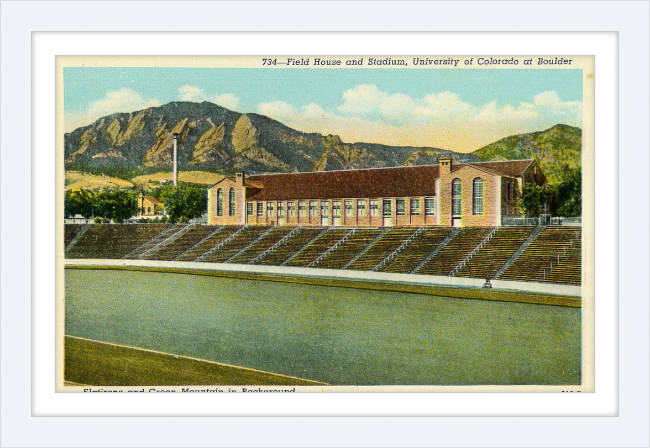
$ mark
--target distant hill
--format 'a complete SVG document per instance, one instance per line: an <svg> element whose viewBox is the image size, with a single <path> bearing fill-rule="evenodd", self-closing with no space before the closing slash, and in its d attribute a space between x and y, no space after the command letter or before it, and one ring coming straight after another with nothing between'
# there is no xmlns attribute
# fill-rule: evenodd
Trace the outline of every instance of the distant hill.
<svg viewBox="0 0 650 448"><path fill-rule="evenodd" d="M179 167L188 170L210 169L226 172L245 171L249 173L333 170L436 163L439 155L451 156L457 161L477 161L476 156L433 148L419 148L404 146L391 146L367 143L344 143L337 135L325 135L297 131L263 115L237 113L212 103L172 102L160 107L154 107L131 113L118 113L101 118L91 125L79 128L65 135L64 141L66 165L76 167L129 167L133 168L154 167L169 169L172 164L172 133L179 133Z"/></svg>
<svg viewBox="0 0 650 448"><path fill-rule="evenodd" d="M561 165L567 165L572 168L580 167L582 159L582 129L562 124L558 124L544 131L516 135L504 138L471 153L482 161L521 159L533 158L538 161L550 184L557 184L561 179Z"/></svg>
<svg viewBox="0 0 650 448"><path fill-rule="evenodd" d="M205 186L211 186L223 179L225 176L221 174L202 171L179 171L178 176L178 182L188 183ZM169 171L162 171L157 173L141 175L131 179L131 181L135 186L149 188L154 188L160 186L161 181L171 181L172 177L172 173Z"/></svg>
<svg viewBox="0 0 650 448"><path fill-rule="evenodd" d="M65 191L93 190L132 188L135 185L133 183L119 178L102 175L96 175L74 171L65 171Z"/></svg>

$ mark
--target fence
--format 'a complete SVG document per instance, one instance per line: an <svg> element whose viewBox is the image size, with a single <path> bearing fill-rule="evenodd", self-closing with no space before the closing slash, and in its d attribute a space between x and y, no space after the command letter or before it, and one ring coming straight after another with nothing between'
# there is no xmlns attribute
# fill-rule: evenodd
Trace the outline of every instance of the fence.
<svg viewBox="0 0 650 448"><path fill-rule="evenodd" d="M501 222L501 226L537 226L541 225L564 226L581 226L581 217L551 217L548 215L542 215L537 217L502 217Z"/></svg>

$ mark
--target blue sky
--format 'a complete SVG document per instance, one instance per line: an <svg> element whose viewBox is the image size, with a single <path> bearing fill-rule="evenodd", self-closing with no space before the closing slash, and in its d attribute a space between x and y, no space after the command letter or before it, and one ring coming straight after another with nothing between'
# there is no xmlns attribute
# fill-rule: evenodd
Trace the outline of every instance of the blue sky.
<svg viewBox="0 0 650 448"><path fill-rule="evenodd" d="M559 123L582 127L582 70L426 69L325 69L195 68L159 68L65 67L64 73L65 132L91 123L102 116L116 112L129 112L174 101L210 101L242 113L262 113L300 131L338 134L346 142L362 141L392 144L441 147L454 150L469 151L507 135L544 129Z"/></svg>

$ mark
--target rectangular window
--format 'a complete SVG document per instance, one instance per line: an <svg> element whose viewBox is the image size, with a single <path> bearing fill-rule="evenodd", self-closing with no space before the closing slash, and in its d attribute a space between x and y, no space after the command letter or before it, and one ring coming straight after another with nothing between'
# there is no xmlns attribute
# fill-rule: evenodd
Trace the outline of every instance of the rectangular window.
<svg viewBox="0 0 650 448"><path fill-rule="evenodd" d="M309 206L310 217L311 216L316 216L317 214L317 208L316 201L310 201Z"/></svg>
<svg viewBox="0 0 650 448"><path fill-rule="evenodd" d="M254 205L252 202L248 202L247 205L247 215L251 216L252 215L254 214Z"/></svg>
<svg viewBox="0 0 650 448"><path fill-rule="evenodd" d="M287 207L288 213L288 217L291 218L295 217L296 216L295 209L295 203L293 202L288 202Z"/></svg>
<svg viewBox="0 0 650 448"><path fill-rule="evenodd" d="M336 218L340 218L341 216L341 202L339 201L335 201L333 205L333 217Z"/></svg>
<svg viewBox="0 0 650 448"><path fill-rule="evenodd" d="M307 203L305 202L299 202L299 205L298 205L300 217L304 217L303 218L307 217L308 210Z"/></svg>
<svg viewBox="0 0 650 448"><path fill-rule="evenodd" d="M351 218L354 216L353 213L353 205L352 200L346 200L345 203L346 217Z"/></svg>
<svg viewBox="0 0 650 448"><path fill-rule="evenodd" d="M420 200L418 199L411 199L410 202L410 214L413 216L418 216L421 214L420 205Z"/></svg>
<svg viewBox="0 0 650 448"><path fill-rule="evenodd" d="M370 207L371 217L378 217L379 215L379 201L375 199L372 199L370 202Z"/></svg>
<svg viewBox="0 0 650 448"><path fill-rule="evenodd" d="M357 214L359 218L361 218L367 216L366 207L366 201L364 200L358 200L357 203Z"/></svg>
<svg viewBox="0 0 650 448"><path fill-rule="evenodd" d="M425 198L425 213L428 217L429 216L435 215L435 198Z"/></svg>
<svg viewBox="0 0 650 448"><path fill-rule="evenodd" d="M391 217L392 215L392 207L391 200L389 199L384 199L383 202L383 216L386 217Z"/></svg>
<svg viewBox="0 0 650 448"><path fill-rule="evenodd" d="M284 217L284 203L282 202L278 202L277 205L277 215L279 218Z"/></svg>
<svg viewBox="0 0 650 448"><path fill-rule="evenodd" d="M257 216L262 217L264 214L264 206L263 202L258 202L257 205Z"/></svg>
<svg viewBox="0 0 650 448"><path fill-rule="evenodd" d="M399 216L403 216L406 214L405 205L405 200L403 199L397 199L396 202L397 215Z"/></svg>
<svg viewBox="0 0 650 448"><path fill-rule="evenodd" d="M321 212L323 217L328 217L329 215L329 202L325 201L321 203Z"/></svg>
<svg viewBox="0 0 650 448"><path fill-rule="evenodd" d="M273 203L271 202L267 202L266 206L267 214L267 218L272 218L273 214Z"/></svg>

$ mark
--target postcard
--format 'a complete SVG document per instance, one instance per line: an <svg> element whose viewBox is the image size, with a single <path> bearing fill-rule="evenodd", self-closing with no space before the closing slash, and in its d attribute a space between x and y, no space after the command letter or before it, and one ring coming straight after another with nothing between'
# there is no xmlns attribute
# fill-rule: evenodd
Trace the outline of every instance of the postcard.
<svg viewBox="0 0 650 448"><path fill-rule="evenodd" d="M495 391L594 392L594 309L594 58L570 55L380 56L259 56L143 57L57 56L57 325L57 392L229 393Z"/></svg>

